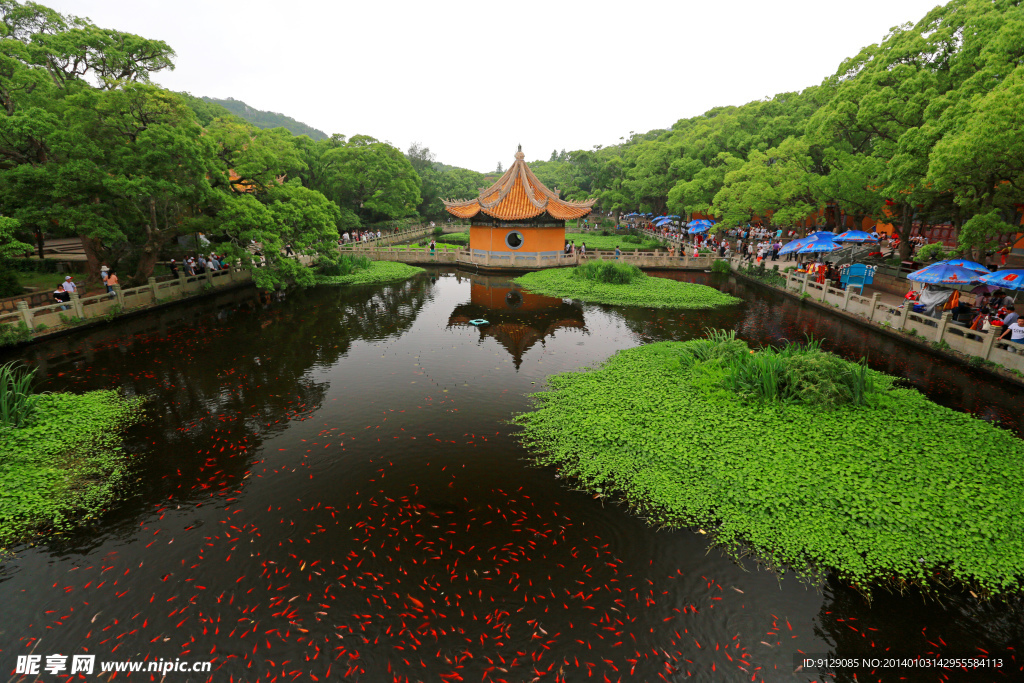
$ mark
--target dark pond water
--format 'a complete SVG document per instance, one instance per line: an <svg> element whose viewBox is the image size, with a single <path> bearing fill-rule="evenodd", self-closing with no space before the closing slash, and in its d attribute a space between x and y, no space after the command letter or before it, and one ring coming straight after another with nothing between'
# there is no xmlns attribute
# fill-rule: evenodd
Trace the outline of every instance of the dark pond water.
<svg viewBox="0 0 1024 683"><path fill-rule="evenodd" d="M815 672L795 671L794 654L816 653L833 657L1002 654L1007 660L1002 671L879 670L856 680L967 681L1019 680L1024 632L1019 604L980 604L966 594L928 602L917 596L879 596L871 603L835 582L818 589L725 559L696 531L655 532L614 504L571 491L549 470L531 467L507 422L548 375L601 361L615 351L655 340L692 338L706 327L731 327L756 345L813 334L847 357L867 356L873 366L905 377L933 399L1022 431L1019 391L931 356L765 290L700 274L672 275L713 284L746 299L743 305L709 314L588 306L519 292L503 278L439 271L404 284L370 288L317 288L266 300L247 290L39 345L23 356L40 367L45 389L80 391L111 386L150 397L147 421L128 434L138 473L136 485L97 528L43 546L21 548L0 569L0 671L13 675L18 654L95 654L98 661L212 661L214 674L166 673L166 681L661 681L819 681ZM492 321L479 330L467 322L477 317ZM140 673L133 680L163 680L160 674ZM825 680L855 680L848 671Z"/></svg>

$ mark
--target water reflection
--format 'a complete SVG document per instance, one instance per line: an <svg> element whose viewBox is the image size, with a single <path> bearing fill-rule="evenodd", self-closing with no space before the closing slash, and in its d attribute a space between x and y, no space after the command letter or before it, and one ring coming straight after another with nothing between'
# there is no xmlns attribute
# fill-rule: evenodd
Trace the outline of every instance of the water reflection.
<svg viewBox="0 0 1024 683"><path fill-rule="evenodd" d="M512 357L517 370L521 367L524 354L538 342L543 345L545 338L552 336L560 329L576 329L587 332L582 307L577 303L531 293L511 282L505 277L476 274L470 276L470 301L456 306L449 317L448 327L476 327L480 334L480 339L493 338L501 344ZM485 319L488 324L473 326L470 321Z"/></svg>

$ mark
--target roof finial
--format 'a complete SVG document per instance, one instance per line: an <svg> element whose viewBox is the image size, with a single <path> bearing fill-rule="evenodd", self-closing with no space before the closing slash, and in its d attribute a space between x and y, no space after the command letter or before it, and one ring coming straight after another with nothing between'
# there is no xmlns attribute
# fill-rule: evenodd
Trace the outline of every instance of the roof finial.
<svg viewBox="0 0 1024 683"><path fill-rule="evenodd" d="M522 148L520 143L518 146L517 154L516 152L515 157L518 160L522 160L524 159L524 155L522 152Z"/></svg>

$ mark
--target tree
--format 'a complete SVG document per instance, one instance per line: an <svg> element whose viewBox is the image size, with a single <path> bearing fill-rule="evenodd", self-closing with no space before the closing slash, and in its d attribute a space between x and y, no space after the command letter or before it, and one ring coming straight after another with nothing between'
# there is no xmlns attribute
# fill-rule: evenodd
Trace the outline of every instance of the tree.
<svg viewBox="0 0 1024 683"><path fill-rule="evenodd" d="M778 146L763 152L751 151L749 160L739 168L728 172L725 176L723 187L715 196L713 204L714 213L721 216L723 226L738 226L755 216L772 217L772 222L781 225L791 225L805 218L820 205L817 189L818 176L814 172L807 142L800 138L789 137Z"/></svg>
<svg viewBox="0 0 1024 683"><path fill-rule="evenodd" d="M371 137L358 135L346 142L324 153L322 158L327 196L335 200L343 210L347 209L364 219L374 221L399 218L414 214L420 202L420 179L409 160L396 148Z"/></svg>
<svg viewBox="0 0 1024 683"><path fill-rule="evenodd" d="M15 219L7 217L0 217L0 258L12 258L16 256L21 256L32 250L31 245L21 242L16 238L15 233L21 224Z"/></svg>
<svg viewBox="0 0 1024 683"><path fill-rule="evenodd" d="M495 173L501 174L504 173L503 166L501 161L498 161Z"/></svg>
<svg viewBox="0 0 1024 683"><path fill-rule="evenodd" d="M179 235L192 232L191 223L214 195L210 180L219 177L213 139L203 135L192 111L174 94L149 85L135 83L118 90L82 92L69 98L64 122L65 130L53 137L55 151L64 162L52 170L56 175L54 186L58 223L80 232L92 265L96 270L104 247L125 241L138 247L139 262L131 281L140 285L151 275L162 248Z"/></svg>
<svg viewBox="0 0 1024 683"><path fill-rule="evenodd" d="M303 287L313 284L313 272L296 259L285 256L282 252L287 244L291 244L297 253L322 258L331 258L337 253L338 229L341 213L338 207L320 193L305 187L297 179L284 184L275 184L262 194L222 194L218 200L219 208L210 230L211 236L221 241L218 248L226 253L230 261L237 261L251 270L256 285L265 289L273 289L290 280Z"/></svg>

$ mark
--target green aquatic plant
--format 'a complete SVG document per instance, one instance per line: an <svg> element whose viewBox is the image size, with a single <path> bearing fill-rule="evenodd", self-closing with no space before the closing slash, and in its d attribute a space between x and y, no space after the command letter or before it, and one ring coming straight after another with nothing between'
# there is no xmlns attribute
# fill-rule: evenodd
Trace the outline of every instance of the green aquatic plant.
<svg viewBox="0 0 1024 683"><path fill-rule="evenodd" d="M569 297L587 302L655 308L708 309L740 303L740 300L708 286L648 276L638 271L620 269L610 270L601 263L615 264L611 261L590 263L574 268L559 268L536 271L517 278L515 282L538 294L560 297ZM592 279L587 274L605 273L599 277L624 278L628 272L631 279L628 283L619 284ZM580 268L584 268L584 276L575 275Z"/></svg>
<svg viewBox="0 0 1024 683"><path fill-rule="evenodd" d="M345 275L333 276L318 274L315 278L315 284L338 285L377 284L405 280L425 271L421 268L402 263L383 261L372 261L368 267Z"/></svg>
<svg viewBox="0 0 1024 683"><path fill-rule="evenodd" d="M566 373L549 377L548 390L533 396L535 411L518 416L522 440L542 464L554 466L589 490L622 497L653 524L681 528L695 526L711 530L713 541L738 556L755 552L773 567L788 567L808 578L830 572L868 592L875 586L936 588L956 584L993 594L1019 591L1024 573L1024 480L1006 473L1018 471L1019 439L984 421L933 403L916 391L895 385L890 377L822 352L818 342L753 353L729 333L713 339L655 343L617 353L596 370ZM745 368L743 376L731 376L736 366Z"/></svg>
<svg viewBox="0 0 1024 683"><path fill-rule="evenodd" d="M129 456L121 449L121 434L125 428L141 419L142 398L127 398L112 389L79 394L59 393L39 394L29 423L20 427L0 424L0 544L9 544L24 539L33 533L49 529L61 531L98 516L117 495L123 495L128 485Z"/></svg>

